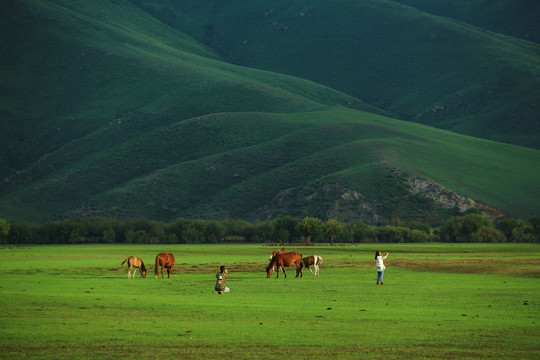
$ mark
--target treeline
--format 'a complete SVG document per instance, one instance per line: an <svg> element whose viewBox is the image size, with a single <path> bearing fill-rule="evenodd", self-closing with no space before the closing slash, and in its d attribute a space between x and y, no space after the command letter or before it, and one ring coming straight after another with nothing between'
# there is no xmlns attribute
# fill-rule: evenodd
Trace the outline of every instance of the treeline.
<svg viewBox="0 0 540 360"><path fill-rule="evenodd" d="M262 222L251 223L246 221L233 219L215 220L193 220L181 218L169 223L142 219L119 220L101 217L87 218L75 218L40 224L24 222L10 222L0 219L0 242L6 244L73 244L106 243L177 244L223 243L273 243L277 244L298 243L309 245L316 243L415 243L435 241L442 242L485 242L489 243L508 242L540 243L540 217L535 217L527 221L508 218L502 218L492 222L478 213L470 213L463 216L452 217L439 227L433 228L424 223L416 221L405 224L397 218L385 226L372 226L360 221L351 224L338 222L334 219L325 221L312 217L301 219L290 217L282 217Z"/></svg>

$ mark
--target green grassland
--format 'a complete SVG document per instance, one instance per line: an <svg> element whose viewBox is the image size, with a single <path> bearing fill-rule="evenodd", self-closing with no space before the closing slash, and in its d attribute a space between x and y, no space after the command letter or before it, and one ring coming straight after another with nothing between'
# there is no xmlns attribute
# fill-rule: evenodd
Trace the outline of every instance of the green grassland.
<svg viewBox="0 0 540 360"><path fill-rule="evenodd" d="M538 245L508 244L489 245L475 244L434 244L410 245L386 244L364 244L357 246L287 247L304 255L317 254L325 258L320 277L314 279L307 270L303 278L294 279L294 270L288 269L288 277L266 278L264 267L273 248L259 245L120 245L4 247L0 253L0 356L4 359L105 359L134 357L148 359L171 357L187 359L221 359L225 357L244 359L270 359L277 355L301 359L320 358L353 359L454 359L535 359L539 357L540 303L538 292L540 272L540 253ZM176 257L177 267L172 279L154 279L151 268L147 278L127 279L127 270L119 264L130 255L140 256L150 268L155 254L170 250ZM374 253L378 249L389 252L384 286L375 286ZM213 290L216 271L221 264L227 265L231 274L227 284L232 291L220 297Z"/></svg>

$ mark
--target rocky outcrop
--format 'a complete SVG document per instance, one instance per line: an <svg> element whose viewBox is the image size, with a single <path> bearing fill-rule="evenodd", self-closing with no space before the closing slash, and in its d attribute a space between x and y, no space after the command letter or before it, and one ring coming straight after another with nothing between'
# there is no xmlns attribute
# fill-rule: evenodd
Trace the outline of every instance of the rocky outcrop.
<svg viewBox="0 0 540 360"><path fill-rule="evenodd" d="M464 212L472 208L480 210L484 216L493 219L504 215L501 211L487 204L463 196L433 181L417 177L411 177L401 174L394 187L399 189L392 192L382 192L376 195L369 196L360 191L343 185L337 182L321 183L315 183L279 192L271 202L262 209L251 214L250 220L269 219L286 215L297 217L313 216L325 220L332 218L339 221L351 223L360 220L372 225L384 225L393 219L398 218L406 222L416 220L439 223L459 212Z"/></svg>
<svg viewBox="0 0 540 360"><path fill-rule="evenodd" d="M505 215L502 211L494 207L479 201L474 200L458 194L455 192L439 184L432 181L417 177L411 177L406 180L413 194L419 194L425 197L433 199L436 203L445 208L458 208L460 212L464 212L472 208L479 209L482 213L485 216L492 219L500 217Z"/></svg>

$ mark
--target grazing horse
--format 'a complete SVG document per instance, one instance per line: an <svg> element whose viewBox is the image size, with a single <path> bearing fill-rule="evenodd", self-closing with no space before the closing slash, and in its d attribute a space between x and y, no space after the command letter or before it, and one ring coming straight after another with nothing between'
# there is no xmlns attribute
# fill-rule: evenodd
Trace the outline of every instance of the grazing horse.
<svg viewBox="0 0 540 360"><path fill-rule="evenodd" d="M163 279L164 277L163 268L167 268L168 278L172 278L173 268L175 261L174 255L171 253L160 253L156 256L155 261L155 277L157 280L158 274L158 267L161 267L161 273Z"/></svg>
<svg viewBox="0 0 540 360"><path fill-rule="evenodd" d="M276 266L277 270L277 274L276 278L279 278L279 274L280 266L286 279L287 276L284 269L284 268L296 264L296 277L300 276L299 275L300 264L302 257L298 252L291 252L285 253L280 251L276 253L276 254L269 263L266 269L267 273L267 279L271 276L273 272L273 267Z"/></svg>
<svg viewBox="0 0 540 360"><path fill-rule="evenodd" d="M285 248L284 247L282 248L281 249L277 251L273 251L270 256L269 258L269 262L270 261L274 258L276 254L282 252L280 253L284 253L285 252ZM274 265L273 270L275 270L275 266Z"/></svg>
<svg viewBox="0 0 540 360"><path fill-rule="evenodd" d="M127 262L129 267L128 272L128 278L135 278L135 274L140 267L142 277L145 278L146 276L146 269L142 259L138 258L139 257L130 256L120 264L122 265ZM133 274L131 274L132 268L133 270Z"/></svg>
<svg viewBox="0 0 540 360"><path fill-rule="evenodd" d="M301 259L300 270L300 277L302 277L303 273L302 273L304 268L308 268L308 270L312 273L313 277L318 277L319 275L319 266L322 265L323 261L322 257L316 255L312 255ZM313 272L309 266L313 265L315 272Z"/></svg>

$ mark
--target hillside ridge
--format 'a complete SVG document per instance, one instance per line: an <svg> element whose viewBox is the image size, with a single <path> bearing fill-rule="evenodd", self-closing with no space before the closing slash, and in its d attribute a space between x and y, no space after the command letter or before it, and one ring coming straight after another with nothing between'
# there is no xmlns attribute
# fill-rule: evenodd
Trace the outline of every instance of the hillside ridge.
<svg viewBox="0 0 540 360"><path fill-rule="evenodd" d="M127 0L74 3L68 0L26 0L0 4L3 21L0 25L1 68L0 129L4 139L0 144L0 218L41 222L76 216L137 217L168 221L181 217L210 219L234 218L256 220L286 215L332 217L347 221L359 219L379 225L399 217L405 221L419 220L434 224L475 207L491 216L506 215L525 218L539 214L540 150L467 136L433 127L439 119L446 128L474 135L476 131L497 133L524 145L534 143L540 134L534 129L536 91L527 92L539 81L532 76L538 72L537 44L481 31L389 1L343 2L343 6L325 14L330 1L288 2L277 0L275 8L250 0L226 7L212 0L204 3L189 0L165 2ZM479 73L472 60L435 62L456 51L486 65L484 73ZM395 59L389 52L396 44L388 30L400 28L403 42ZM434 54L419 45L405 52L416 36L426 36ZM350 46L348 34L365 43L365 47ZM399 114L422 114L412 123ZM477 42L491 57L469 48ZM424 55L429 57L413 68L408 67ZM319 33L336 23L335 33ZM362 29L374 30L373 42ZM246 41L245 30L258 41ZM238 28L238 15L246 26ZM530 104L516 112L518 104ZM422 69L429 63L436 69ZM421 20L413 26L409 19Z"/></svg>
<svg viewBox="0 0 540 360"><path fill-rule="evenodd" d="M540 45L497 32L495 27L488 30L452 17L436 16L417 8L394 1L342 1L339 6L328 0L311 1L301 0L292 3L282 0L262 5L257 1L247 0L239 4L210 1L200 5L193 3L186 9L179 3L172 3L158 10L148 7L146 1L133 1L160 20L195 37L231 63L299 76L337 89L385 110L395 117L478 137L536 148L540 147L540 110L538 106L540 95ZM511 1L504 1L506 8L513 8ZM240 22L245 23L243 27L234 26Z"/></svg>

